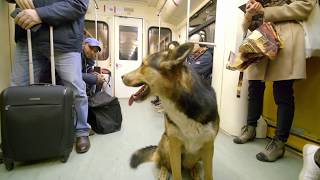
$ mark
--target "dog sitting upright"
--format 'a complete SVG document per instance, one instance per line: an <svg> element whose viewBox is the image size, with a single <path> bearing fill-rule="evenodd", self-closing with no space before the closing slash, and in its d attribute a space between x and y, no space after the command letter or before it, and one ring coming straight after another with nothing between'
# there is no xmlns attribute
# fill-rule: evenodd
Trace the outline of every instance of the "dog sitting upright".
<svg viewBox="0 0 320 180"><path fill-rule="evenodd" d="M143 61L141 66L137 69L124 75L122 78L125 85L134 87L138 87L142 86L140 90L129 98L129 106L134 102L139 102L144 100L151 95L156 95L160 97L165 113L165 131L158 145L146 147L139 150L134 153L131 158L130 167L135 168L143 162L152 161L156 162L160 169L159 179L167 180L169 173L167 172L171 170L174 180L182 180L181 169L184 168L191 171L191 176L195 179L200 179L199 174L200 167L203 167L205 180L212 180L212 166L214 147L214 140L218 132L219 126L219 119L217 110L216 97L213 88L204 84L198 75L194 72L184 63L186 58L193 48L193 43L186 43L173 50L159 52L148 56ZM198 165L201 160L203 165Z"/></svg>

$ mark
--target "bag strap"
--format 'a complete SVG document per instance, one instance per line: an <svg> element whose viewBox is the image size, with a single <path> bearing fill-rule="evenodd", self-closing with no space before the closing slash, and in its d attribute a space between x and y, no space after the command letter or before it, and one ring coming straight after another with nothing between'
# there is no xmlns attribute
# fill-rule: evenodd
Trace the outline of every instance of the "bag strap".
<svg viewBox="0 0 320 180"><path fill-rule="evenodd" d="M237 87L237 98L240 98L242 84L243 82L243 78L244 72L242 71L240 71L238 82Z"/></svg>
<svg viewBox="0 0 320 180"><path fill-rule="evenodd" d="M236 97L239 98L240 98L241 94L241 89L243 82L243 80L244 72L243 72L245 68L241 70L240 71L238 80L237 89ZM245 32L244 32L243 36L243 40L245 39L247 35L247 31Z"/></svg>

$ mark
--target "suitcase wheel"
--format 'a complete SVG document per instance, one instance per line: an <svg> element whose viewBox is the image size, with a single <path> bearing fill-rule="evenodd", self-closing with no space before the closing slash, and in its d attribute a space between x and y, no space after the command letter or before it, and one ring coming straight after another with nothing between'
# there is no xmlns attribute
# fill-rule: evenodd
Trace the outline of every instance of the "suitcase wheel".
<svg viewBox="0 0 320 180"><path fill-rule="evenodd" d="M6 159L4 159L5 168L9 171L11 171L14 167L14 161Z"/></svg>
<svg viewBox="0 0 320 180"><path fill-rule="evenodd" d="M69 157L69 153L68 155L64 155L61 160L61 162L66 163Z"/></svg>

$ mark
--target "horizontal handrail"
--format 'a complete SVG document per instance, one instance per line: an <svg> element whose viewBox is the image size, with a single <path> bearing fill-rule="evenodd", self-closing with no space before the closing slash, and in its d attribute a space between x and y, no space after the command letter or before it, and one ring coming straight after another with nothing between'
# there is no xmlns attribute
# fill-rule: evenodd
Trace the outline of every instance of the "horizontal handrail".
<svg viewBox="0 0 320 180"><path fill-rule="evenodd" d="M192 41L188 41L186 42L191 42L192 43L205 45L216 46L216 44L215 43L207 42L200 42Z"/></svg>

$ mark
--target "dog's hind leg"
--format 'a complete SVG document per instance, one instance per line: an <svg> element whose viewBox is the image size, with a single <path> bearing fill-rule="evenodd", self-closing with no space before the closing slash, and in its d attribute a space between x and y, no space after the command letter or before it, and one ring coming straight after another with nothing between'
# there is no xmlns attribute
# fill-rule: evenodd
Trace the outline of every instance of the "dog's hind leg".
<svg viewBox="0 0 320 180"><path fill-rule="evenodd" d="M169 151L170 163L172 172L173 180L182 180L181 165L181 141L176 138L171 136L168 137L169 143Z"/></svg>
<svg viewBox="0 0 320 180"><path fill-rule="evenodd" d="M200 172L201 174L201 165L199 163L195 163L197 164L192 168L190 172L192 174L190 174L193 180L200 180L201 179L200 174L201 176Z"/></svg>
<svg viewBox="0 0 320 180"><path fill-rule="evenodd" d="M158 178L158 180L169 180L169 171L168 170L165 166L161 166Z"/></svg>
<svg viewBox="0 0 320 180"><path fill-rule="evenodd" d="M213 180L213 173L212 175L213 167L213 155L214 153L213 140L206 143L203 148L202 158L204 170L204 179L207 180Z"/></svg>

